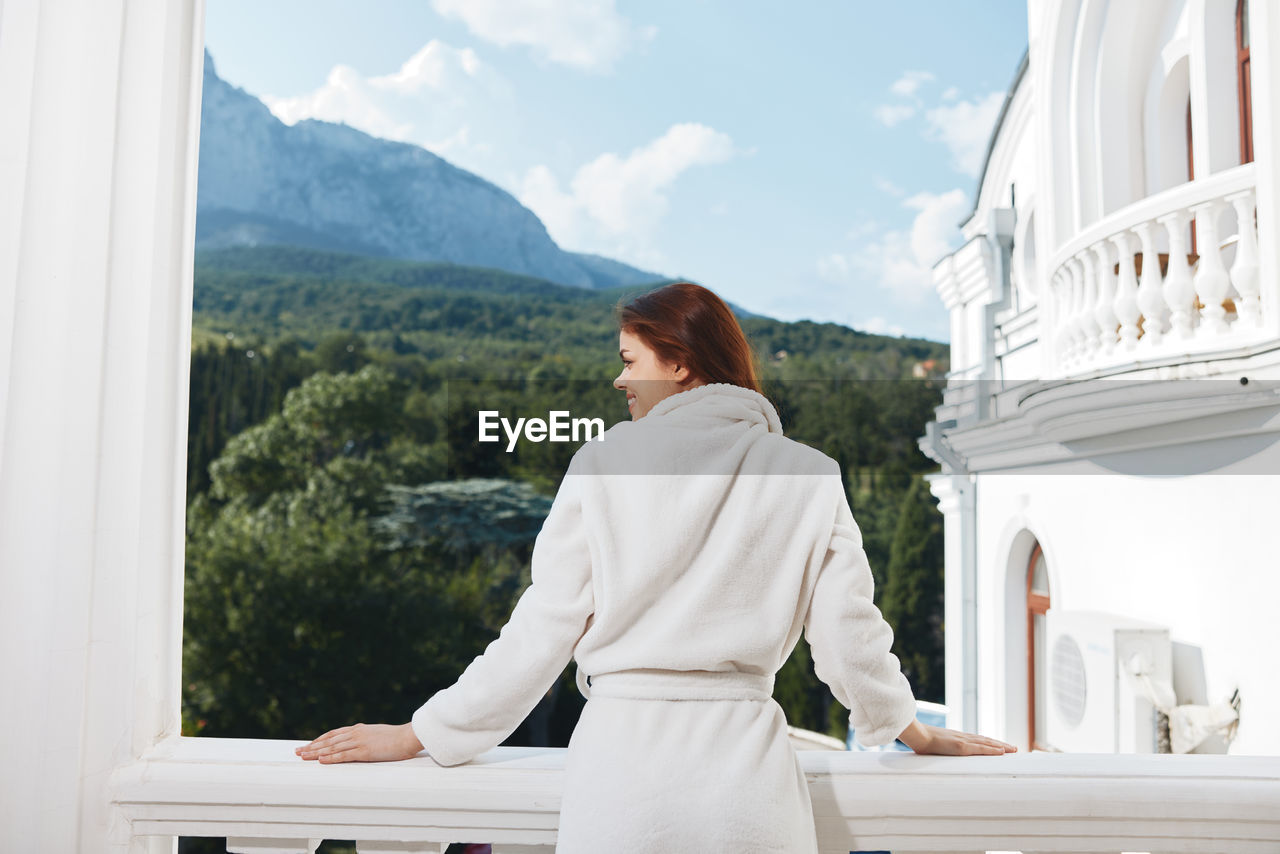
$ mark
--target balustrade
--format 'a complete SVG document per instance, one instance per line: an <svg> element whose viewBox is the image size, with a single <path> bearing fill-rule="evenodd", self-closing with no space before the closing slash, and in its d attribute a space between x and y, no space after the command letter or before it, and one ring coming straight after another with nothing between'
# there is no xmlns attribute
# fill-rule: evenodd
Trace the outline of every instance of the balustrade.
<svg viewBox="0 0 1280 854"><path fill-rule="evenodd" d="M1034 753L955 757L921 756L910 753L798 750L799 763L808 781L822 854L853 851L1218 852L1222 854L1258 854L1280 851L1280 758L1262 756ZM239 854L312 854L321 839L355 840L358 853L441 852L450 841L491 843L495 854L550 854L555 844L565 749L499 747L464 765L445 768L424 757L394 763L318 765L293 756L295 742L173 737L114 775L111 787L120 830L131 841L151 836L227 837L227 850ZM601 851L611 850L610 840L601 840Z"/></svg>
<svg viewBox="0 0 1280 854"><path fill-rule="evenodd" d="M1054 362L1060 376L1092 369L1253 343L1265 335L1275 319L1266 317L1259 273L1256 204L1252 163L1141 201L1090 227L1064 249L1050 275L1046 341L1054 348ZM1198 253L1188 252L1190 232L1194 226Z"/></svg>

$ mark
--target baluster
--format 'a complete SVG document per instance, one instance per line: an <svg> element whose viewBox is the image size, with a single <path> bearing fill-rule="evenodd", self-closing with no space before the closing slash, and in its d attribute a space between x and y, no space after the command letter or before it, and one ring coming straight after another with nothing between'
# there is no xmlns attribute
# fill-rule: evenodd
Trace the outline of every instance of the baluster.
<svg viewBox="0 0 1280 854"><path fill-rule="evenodd" d="M1077 341L1077 363L1083 365L1093 358L1098 342L1098 337L1088 298L1089 272L1078 255L1072 259L1075 281L1075 325Z"/></svg>
<svg viewBox="0 0 1280 854"><path fill-rule="evenodd" d="M1119 331L1120 339L1127 351L1133 349L1137 344L1139 311L1136 297L1137 287L1130 232L1125 231L1110 238L1116 247L1118 254L1119 275L1116 294L1113 304L1114 311L1121 325Z"/></svg>
<svg viewBox="0 0 1280 854"><path fill-rule="evenodd" d="M1238 235L1235 260L1230 270L1230 279L1240 298L1236 301L1237 319L1258 326L1262 325L1260 295L1258 251L1255 218L1255 201L1253 188L1227 196L1227 201L1233 204L1237 215Z"/></svg>
<svg viewBox="0 0 1280 854"><path fill-rule="evenodd" d="M1094 244L1091 248L1095 261L1095 268L1097 272L1099 293L1094 308L1094 316L1102 331L1102 340L1105 353L1109 354L1114 350L1117 340L1117 330L1119 321L1114 312L1113 304L1116 290L1116 276L1111 265L1108 243L1104 240Z"/></svg>
<svg viewBox="0 0 1280 854"><path fill-rule="evenodd" d="M1169 262L1163 286L1164 301L1170 310L1171 330L1176 330L1179 337L1184 339L1192 336L1194 300L1195 293L1186 248L1186 238L1188 215L1186 210L1180 209L1157 219L1165 227L1169 242Z"/></svg>
<svg viewBox="0 0 1280 854"><path fill-rule="evenodd" d="M1097 298L1097 284L1092 255L1088 250L1083 250L1074 257L1080 266L1083 284L1081 321L1085 336L1085 344L1089 358L1095 357L1101 345L1103 330L1095 317L1095 309Z"/></svg>
<svg viewBox="0 0 1280 854"><path fill-rule="evenodd" d="M226 849L229 854L314 854L322 839L292 838L277 839L271 838L247 838L229 837L226 841Z"/></svg>
<svg viewBox="0 0 1280 854"><path fill-rule="evenodd" d="M1137 302L1142 314L1142 338L1146 340L1146 345L1153 346L1161 342L1168 310L1164 301L1158 252L1154 236L1155 223L1150 221L1139 224L1135 229L1141 242L1142 250L1142 273L1137 291Z"/></svg>
<svg viewBox="0 0 1280 854"><path fill-rule="evenodd" d="M1083 290L1082 276L1079 261L1073 258L1067 261L1069 297L1070 301L1069 318L1070 349L1069 354L1071 364L1077 364L1084 359L1087 351L1083 326L1083 316L1084 309L1082 296Z"/></svg>
<svg viewBox="0 0 1280 854"><path fill-rule="evenodd" d="M1197 226L1197 238L1200 257L1193 281L1196 293L1202 306L1200 314L1205 329L1201 334L1216 335L1226 332L1228 328L1222 303L1226 296L1230 280L1222 260L1218 232L1218 217L1225 204L1220 200L1213 200L1194 207Z"/></svg>
<svg viewBox="0 0 1280 854"><path fill-rule="evenodd" d="M1068 323L1068 312L1067 293L1064 273L1060 268L1052 279L1050 292L1052 302L1053 324L1053 340L1056 358L1056 363L1059 368L1065 367L1069 350L1070 339Z"/></svg>

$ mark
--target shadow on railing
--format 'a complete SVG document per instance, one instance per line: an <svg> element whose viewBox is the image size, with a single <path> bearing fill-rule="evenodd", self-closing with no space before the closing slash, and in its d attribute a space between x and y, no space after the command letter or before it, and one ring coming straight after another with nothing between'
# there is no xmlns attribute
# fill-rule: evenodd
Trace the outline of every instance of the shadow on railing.
<svg viewBox="0 0 1280 854"><path fill-rule="evenodd" d="M1015 754L961 757L806 750L797 752L810 787L821 851L965 852L990 851L1081 852L1215 852L1249 854L1280 851L1280 757L1197 755ZM229 852L312 852L322 839L356 840L359 852L439 852L450 842L492 842L494 854L554 850L565 749L499 747L464 765L444 768L426 756L397 763L322 765L301 761L292 751L301 742L172 737L137 762L117 770L113 779L114 805L133 838L188 836L227 837Z"/></svg>

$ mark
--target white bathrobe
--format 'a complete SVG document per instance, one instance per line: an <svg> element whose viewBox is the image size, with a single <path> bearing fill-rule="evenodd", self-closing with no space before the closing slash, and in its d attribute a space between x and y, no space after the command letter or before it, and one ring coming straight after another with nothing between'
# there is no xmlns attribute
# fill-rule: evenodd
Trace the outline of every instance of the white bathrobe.
<svg viewBox="0 0 1280 854"><path fill-rule="evenodd" d="M872 602L872 574L834 460L783 435L776 409L763 395L735 385L714 382L668 396L637 421L622 421L576 451L532 551L532 580L499 635L452 686L433 695L412 717L413 729L429 754L441 765L458 765L499 744L522 722L573 658L586 704L567 749L557 851L674 854L681 852L818 852L809 790L787 735L785 713L772 697L773 678L804 631L817 674L850 712L861 743L870 746L892 742L915 716L915 700L891 648L893 632Z"/></svg>

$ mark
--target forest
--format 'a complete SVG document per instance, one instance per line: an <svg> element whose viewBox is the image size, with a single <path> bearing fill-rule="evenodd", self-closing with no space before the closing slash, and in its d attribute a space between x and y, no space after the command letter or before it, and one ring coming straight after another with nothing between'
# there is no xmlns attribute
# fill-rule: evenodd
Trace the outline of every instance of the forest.
<svg viewBox="0 0 1280 854"><path fill-rule="evenodd" d="M474 440L479 409L538 414L561 408L611 424L628 417L611 382L619 371L614 306L654 286L590 291L494 270L396 261L284 247L259 247L197 253L190 390L184 651L183 733L190 735L303 739L354 721L403 723L433 692L449 686L498 633L528 582L531 548L576 445L551 443L479 446ZM765 393L778 407L786 434L838 459L875 579L875 600L895 630L894 647L918 699L943 700L942 519L922 475L937 469L916 445L940 400L948 348L938 342L865 334L837 324L745 317L741 322L757 354ZM815 675L803 638L777 677L775 696L792 724L845 739L849 714ZM571 664L506 745L565 746L582 707ZM932 359L935 368L924 378L913 378L913 367Z"/></svg>

